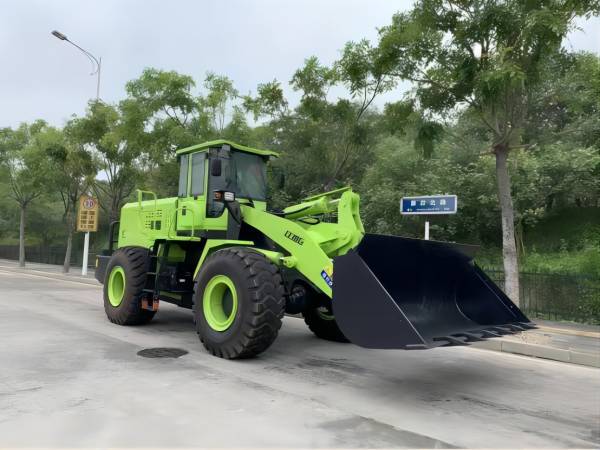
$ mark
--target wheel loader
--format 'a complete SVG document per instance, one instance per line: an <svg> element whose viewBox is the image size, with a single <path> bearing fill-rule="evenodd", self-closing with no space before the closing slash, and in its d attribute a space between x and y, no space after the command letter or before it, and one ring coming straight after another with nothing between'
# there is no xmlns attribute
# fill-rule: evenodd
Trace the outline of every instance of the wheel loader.
<svg viewBox="0 0 600 450"><path fill-rule="evenodd" d="M523 313L473 262L474 246L365 233L359 213L359 195L347 187L308 197L302 203L277 211L267 208L267 162L279 155L272 151L256 149L219 139L176 151L180 167L178 197L159 199L153 192L137 191L137 201L123 205L119 221L110 225L109 248L96 258L96 278L103 284L104 308L109 321L121 325L141 325L152 321L161 301L192 309L197 335L212 355L229 359L253 357L266 350L276 339L284 314L302 315L309 329L319 338L342 342L350 342L366 348L399 349L422 349L461 345L534 327Z"/></svg>

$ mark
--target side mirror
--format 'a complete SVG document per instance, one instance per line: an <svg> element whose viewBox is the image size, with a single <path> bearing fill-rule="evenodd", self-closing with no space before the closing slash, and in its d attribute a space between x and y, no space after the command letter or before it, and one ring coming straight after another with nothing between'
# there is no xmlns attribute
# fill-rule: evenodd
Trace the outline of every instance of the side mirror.
<svg viewBox="0 0 600 450"><path fill-rule="evenodd" d="M219 177L222 173L222 167L221 160L219 159L212 159L211 162L211 176Z"/></svg>

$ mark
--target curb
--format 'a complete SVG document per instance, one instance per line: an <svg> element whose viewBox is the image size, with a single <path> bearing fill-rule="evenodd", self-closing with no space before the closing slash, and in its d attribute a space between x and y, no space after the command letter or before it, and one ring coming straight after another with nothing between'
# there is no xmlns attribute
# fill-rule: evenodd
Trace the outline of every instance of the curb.
<svg viewBox="0 0 600 450"><path fill-rule="evenodd" d="M595 338L600 339L600 332L575 330L563 328L553 327L537 324L537 330L562 334L578 336Z"/></svg>
<svg viewBox="0 0 600 450"><path fill-rule="evenodd" d="M7 272L20 273L22 274L35 276L63 281L68 281L76 283L97 286L102 286L95 278L86 278L74 275L55 274L50 272L36 270L34 269L25 269L3 266L0 265L0 270Z"/></svg>
<svg viewBox="0 0 600 450"><path fill-rule="evenodd" d="M500 339L493 339L472 344L474 347L489 350L515 354L563 362L591 367L600 368L600 346L598 354L579 352L547 346Z"/></svg>

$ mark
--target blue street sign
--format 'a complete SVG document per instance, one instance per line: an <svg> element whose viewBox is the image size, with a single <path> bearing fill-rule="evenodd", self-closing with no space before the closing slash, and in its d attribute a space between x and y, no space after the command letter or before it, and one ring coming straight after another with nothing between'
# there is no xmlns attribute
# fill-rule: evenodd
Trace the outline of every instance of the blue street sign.
<svg viewBox="0 0 600 450"><path fill-rule="evenodd" d="M400 205L402 215L428 215L451 214L455 214L457 211L457 195L433 195L430 196L402 197Z"/></svg>

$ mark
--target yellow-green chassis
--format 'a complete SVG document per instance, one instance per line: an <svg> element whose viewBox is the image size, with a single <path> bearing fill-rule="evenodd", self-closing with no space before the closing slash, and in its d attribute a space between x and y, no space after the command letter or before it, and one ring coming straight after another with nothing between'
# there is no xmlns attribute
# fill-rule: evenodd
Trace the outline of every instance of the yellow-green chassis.
<svg viewBox="0 0 600 450"><path fill-rule="evenodd" d="M228 221L235 220L226 209L220 218L212 221L210 230L194 229L193 224L181 227L181 198L142 200L144 194L152 196L155 194L138 191L138 201L123 206L118 236L118 247L141 247L155 250L168 264L184 260L186 251L199 251L194 274L195 279L208 255L220 249L235 246L242 246L252 248L262 253L277 266L296 272L327 296L332 297L332 259L357 246L365 232L359 216L359 196L347 187L304 199L303 203L289 207L279 213L269 213L264 202L251 202L239 199L242 227L248 226L257 231L269 241L269 246L251 240L229 239L222 237L212 238L216 231L225 234L228 227ZM188 206L186 216L191 216L191 212L204 210L203 204L200 209L194 210ZM317 219L316 216L327 217L328 221Z"/></svg>

